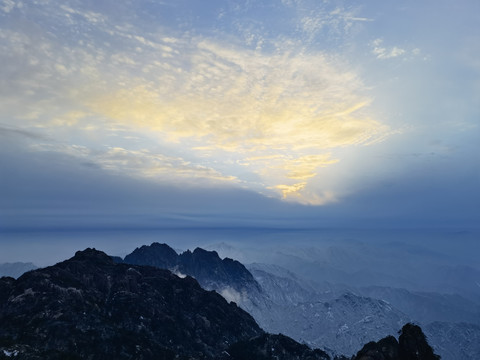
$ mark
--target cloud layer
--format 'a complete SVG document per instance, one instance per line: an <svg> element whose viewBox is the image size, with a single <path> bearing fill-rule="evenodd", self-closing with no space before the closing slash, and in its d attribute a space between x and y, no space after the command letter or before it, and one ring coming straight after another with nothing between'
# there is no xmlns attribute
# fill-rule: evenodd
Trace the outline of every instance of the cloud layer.
<svg viewBox="0 0 480 360"><path fill-rule="evenodd" d="M469 169L476 159L478 122L478 51L475 27L478 4L454 5L444 0L435 3L435 13L429 5L407 1L402 7L378 1L358 7L343 1L288 0L259 2L241 1L182 2L118 1L93 2L45 0L30 2L2 0L0 6L0 133L21 139L24 152L74 160L94 171L106 171L114 176L187 189L247 191L282 201L314 205L341 204L363 189L375 189L418 168L427 172L429 162L442 164L442 169ZM444 25L446 19L457 25L454 36ZM16 150L3 142L2 154L13 154Z"/></svg>
<svg viewBox="0 0 480 360"><path fill-rule="evenodd" d="M390 129L375 118L370 110L371 101L360 78L345 64L338 63L336 58L319 51L309 51L294 42L270 42L276 45L268 50L253 49L239 41L228 43L204 36L176 35L173 29L152 27L147 31L135 22L123 24L110 16L66 2L58 7L47 0L44 4L26 5L17 9L10 3L4 5L4 17L13 21L14 15L27 22L27 26L12 26L1 31L2 60L11 74L2 85L4 121L20 128L34 128L54 139L59 144L36 143L34 150L64 151L104 168L128 175L155 178L162 182L195 182L200 178L213 183L228 182L266 194L303 203L321 204L333 201L342 189L326 189L317 175L317 169L332 166L342 160L338 149L374 144L389 135ZM49 30L53 27L69 29L64 34ZM35 23L25 20L32 14L37 16Z"/></svg>

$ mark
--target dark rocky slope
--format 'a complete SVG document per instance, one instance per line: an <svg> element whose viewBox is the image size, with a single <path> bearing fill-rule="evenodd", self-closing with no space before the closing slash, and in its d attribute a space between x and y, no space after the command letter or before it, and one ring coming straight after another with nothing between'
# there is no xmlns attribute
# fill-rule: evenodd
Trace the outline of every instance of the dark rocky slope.
<svg viewBox="0 0 480 360"><path fill-rule="evenodd" d="M318 349L313 350L304 344L300 344L292 339L281 334L276 335L268 334L264 334L260 336L249 340L239 342L231 346L227 351L228 356L226 356L221 360L267 360L271 359L282 360L331 360L328 354Z"/></svg>
<svg viewBox="0 0 480 360"><path fill-rule="evenodd" d="M232 303L227 303L218 293L205 291L190 276L182 279L168 271L150 267L114 263L111 258L99 251L88 249L77 253L74 257L54 266L26 273L17 280L10 278L0 278L0 355L15 354L30 359L76 358L89 359L173 359L177 354L186 358L212 358L221 354L231 344L263 333L251 316Z"/></svg>

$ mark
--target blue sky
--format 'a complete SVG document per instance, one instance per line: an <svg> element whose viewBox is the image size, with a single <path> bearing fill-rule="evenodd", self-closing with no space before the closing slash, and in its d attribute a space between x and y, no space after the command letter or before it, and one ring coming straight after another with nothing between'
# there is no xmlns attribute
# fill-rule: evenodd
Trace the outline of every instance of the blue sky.
<svg viewBox="0 0 480 360"><path fill-rule="evenodd" d="M246 226L271 227L371 226L412 227L475 227L480 217L480 5L479 1L329 1L287 0L265 1L62 1L48 0L28 1L0 0L0 213L3 232L50 228L88 229L97 227Z"/></svg>

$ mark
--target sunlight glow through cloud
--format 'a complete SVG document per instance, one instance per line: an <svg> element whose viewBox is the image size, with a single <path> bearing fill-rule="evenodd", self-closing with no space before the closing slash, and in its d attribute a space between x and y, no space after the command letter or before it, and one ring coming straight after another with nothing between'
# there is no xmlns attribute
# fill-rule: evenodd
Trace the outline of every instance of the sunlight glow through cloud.
<svg viewBox="0 0 480 360"><path fill-rule="evenodd" d="M98 32L108 40L102 44L89 37L73 42L63 43L46 33L35 41L33 33L2 33L2 37L12 51L11 57L24 55L26 47L30 48L23 70L30 68L35 77L15 84L31 94L26 110L19 114L13 97L10 105L17 117L30 120L35 127L46 128L51 137L60 138L64 133L72 144L65 144L64 149L83 142L93 142L83 154L103 168L137 176L142 175L164 181L186 180L193 170L207 179L232 181L261 192L276 192L283 198L306 203L322 203L306 189L317 180L316 169L333 165L342 160L335 153L336 149L373 143L383 139L389 132L389 128L371 116L368 111L371 100L365 95L361 80L347 65L335 64L334 59L319 51L306 51L294 43L278 44L272 52L252 50L239 44L229 45L204 37L175 37L168 33L141 35L132 27L108 27L108 19L94 12L77 10L64 4L58 9L71 24L87 23L91 32ZM104 144L104 136L122 135L115 131L116 124L142 139L142 133L147 133L166 148L180 147L186 159L164 153L155 153L155 149L129 149L126 143ZM233 167L241 167L241 172L252 174L243 179ZM111 43L122 43L112 48Z"/></svg>
<svg viewBox="0 0 480 360"><path fill-rule="evenodd" d="M142 213L157 224L159 214L166 214L165 224L176 224L177 215L204 219L205 213L215 224L223 224L226 215L257 224L285 226L287 217L295 224L325 226L331 219L360 224L367 218L393 223L422 224L422 218L434 226L441 219L478 224L480 69L480 1L419 1L407 0L403 2L327 0L264 0L160 1L0 0L0 213L16 224L42 224L45 214L80 211L99 224L93 213ZM37 220L23 215L38 213ZM63 223L53 216L50 224Z"/></svg>
<svg viewBox="0 0 480 360"><path fill-rule="evenodd" d="M192 157L213 158L221 163L232 157L248 163L244 167L260 176L266 189L280 189L283 197L309 202L305 197L299 196L309 183L315 180L317 166L328 166L342 160L330 157L336 148L360 145L374 142L383 138L389 131L388 127L371 118L368 113L369 99L361 95L362 86L360 80L350 71L332 66L322 54L298 54L290 49L280 49L274 54L263 54L243 49L227 48L203 39L196 44L179 50L177 56L157 67L158 81L145 78L135 79L136 85L118 89L112 88L102 94L96 92L93 98L86 97L83 104L94 114L110 121L116 121L135 130L141 129L157 135L159 140L191 150ZM160 69L173 67L173 63L186 55L192 61L179 71L182 76L171 78L171 74ZM265 158L273 155L278 157L275 161Z"/></svg>
<svg viewBox="0 0 480 360"><path fill-rule="evenodd" d="M114 24L109 17L93 11L80 9L66 3L57 8L48 6L46 1L44 11L51 15L42 26L47 30L55 21L55 26L84 27L83 33L67 33L59 38L48 31L38 32L33 25L31 29L1 31L3 57L16 74L9 85L24 96L11 96L3 87L5 112L44 132L61 143L53 148L87 160L105 169L133 176L143 176L163 182L178 182L197 183L199 178L212 183L224 182L287 200L309 204L324 204L336 200L344 189L330 188L318 175L318 169L331 167L341 162L347 148L376 144L390 136L392 129L375 116L371 107L372 99L362 81L351 66L328 52L307 48L295 41L273 40L274 48L255 49L238 41L227 42L203 35L175 35L166 28L140 32L136 24ZM337 8L326 13L325 18L300 19L303 29L312 35L340 18L343 25L370 20L355 17L353 12ZM40 143L36 150L44 149Z"/></svg>

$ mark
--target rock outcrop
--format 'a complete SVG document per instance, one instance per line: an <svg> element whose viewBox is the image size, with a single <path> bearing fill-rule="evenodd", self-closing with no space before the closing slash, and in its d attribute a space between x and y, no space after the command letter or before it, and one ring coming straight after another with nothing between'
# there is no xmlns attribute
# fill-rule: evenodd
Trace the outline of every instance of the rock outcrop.
<svg viewBox="0 0 480 360"><path fill-rule="evenodd" d="M353 360L440 360L439 356L434 354L433 350L428 343L424 334L419 326L410 323L406 323L400 332L400 336L398 340L395 337L391 336L384 338L377 342L371 342L365 345L357 354Z"/></svg>

